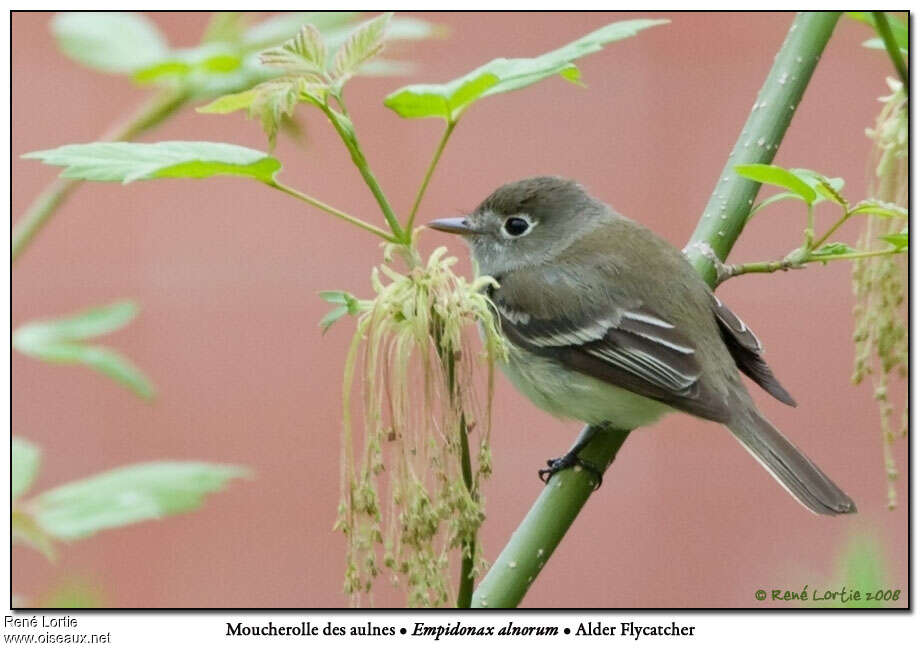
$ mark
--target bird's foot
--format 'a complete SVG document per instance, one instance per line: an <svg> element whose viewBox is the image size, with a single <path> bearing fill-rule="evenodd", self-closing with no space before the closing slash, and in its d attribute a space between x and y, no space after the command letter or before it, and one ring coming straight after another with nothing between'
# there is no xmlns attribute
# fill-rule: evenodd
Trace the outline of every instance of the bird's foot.
<svg viewBox="0 0 921 649"><path fill-rule="evenodd" d="M548 468L538 470L539 477L545 484L549 482L550 478L558 472L567 468L576 467L576 470L583 469L593 476L594 491L601 487L603 472L597 466L590 462L582 459L575 453L571 451L563 456L547 460Z"/></svg>

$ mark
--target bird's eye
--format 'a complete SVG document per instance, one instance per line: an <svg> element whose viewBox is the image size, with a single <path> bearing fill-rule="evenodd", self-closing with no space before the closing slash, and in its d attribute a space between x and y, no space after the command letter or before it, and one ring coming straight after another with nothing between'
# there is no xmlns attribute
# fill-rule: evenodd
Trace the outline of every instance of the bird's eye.
<svg viewBox="0 0 921 649"><path fill-rule="evenodd" d="M504 226L505 231L510 235L514 237L521 236L529 230L531 224L526 220L519 217L511 217L505 221Z"/></svg>

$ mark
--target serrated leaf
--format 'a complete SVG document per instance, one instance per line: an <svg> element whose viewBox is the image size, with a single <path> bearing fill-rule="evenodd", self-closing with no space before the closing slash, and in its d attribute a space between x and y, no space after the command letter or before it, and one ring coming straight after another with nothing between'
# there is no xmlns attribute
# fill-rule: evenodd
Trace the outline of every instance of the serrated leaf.
<svg viewBox="0 0 921 649"><path fill-rule="evenodd" d="M11 513L11 535L13 543L21 543L41 552L49 561L53 561L57 558L53 542L49 535L40 528L32 516L25 512L14 509Z"/></svg>
<svg viewBox="0 0 921 649"><path fill-rule="evenodd" d="M322 36L317 28L309 24L302 27L294 37L276 47L263 51L260 55L261 62L266 65L281 68L290 74L305 75L313 75L318 80L322 80L326 70L326 48Z"/></svg>
<svg viewBox="0 0 921 649"><path fill-rule="evenodd" d="M870 214L887 218L908 218L908 211L904 208L895 204L872 200L868 200L860 201L851 212L853 214Z"/></svg>
<svg viewBox="0 0 921 649"><path fill-rule="evenodd" d="M74 314L53 319L29 322L17 328L12 337L13 347L26 352L35 345L50 341L79 340L101 336L123 328L135 318L139 310L137 304L131 301L126 300L84 310Z"/></svg>
<svg viewBox="0 0 921 649"><path fill-rule="evenodd" d="M760 183L782 187L789 190L798 196L808 204L814 203L817 197L815 190L796 175L785 169L776 165L758 164L735 165L735 171L741 176Z"/></svg>
<svg viewBox="0 0 921 649"><path fill-rule="evenodd" d="M52 536L66 540L87 537L101 530L123 526L192 510L201 506L204 495L221 490L230 479L246 476L249 472L242 467L198 462L151 462L122 467L81 480L65 484L41 494L29 502L29 508L41 528Z"/></svg>
<svg viewBox="0 0 921 649"><path fill-rule="evenodd" d="M906 228L899 233L896 233L879 236L880 239L889 243L897 250L902 250L908 248L909 245L908 232Z"/></svg>
<svg viewBox="0 0 921 649"><path fill-rule="evenodd" d="M381 52L384 45L384 36L393 13L385 13L361 24L353 31L336 53L332 66L332 74L340 85L348 78L356 73L363 64Z"/></svg>
<svg viewBox="0 0 921 649"><path fill-rule="evenodd" d="M71 58L86 66L111 73L130 73L141 68L152 65L165 57L169 50L166 41L154 24L140 14L120 12L67 12L56 14L52 20L51 27L60 49Z"/></svg>
<svg viewBox="0 0 921 649"><path fill-rule="evenodd" d="M40 466L41 452L38 447L24 439L14 436L11 442L11 500L15 501L18 497L27 492L37 475Z"/></svg>
<svg viewBox="0 0 921 649"><path fill-rule="evenodd" d="M244 35L244 42L249 49L263 49L293 37L304 24L312 24L322 32L344 26L359 16L357 12L322 12L287 12L281 13L251 27Z"/></svg>
<svg viewBox="0 0 921 649"><path fill-rule="evenodd" d="M832 243L827 243L814 250L810 253L810 257L828 257L860 252L847 244L839 242L834 242Z"/></svg>
<svg viewBox="0 0 921 649"><path fill-rule="evenodd" d="M407 118L439 117L448 121L455 121L472 103L481 98L526 87L549 77L560 75L570 82L579 81L578 70L572 61L602 49L606 44L632 36L645 29L670 22L666 20L631 20L612 23L562 47L534 58L507 59L503 58L495 59L463 76L443 84L419 84L404 87L388 95L384 103L402 117Z"/></svg>
<svg viewBox="0 0 921 649"><path fill-rule="evenodd" d="M321 84L312 84L302 77L280 77L260 84L247 91L223 96L196 110L202 113L229 113L237 110L246 109L250 118L258 117L269 140L270 147L274 147L275 141L279 127L285 118L293 118L294 111L299 101L307 99L316 103L322 103L326 88Z"/></svg>
<svg viewBox="0 0 921 649"><path fill-rule="evenodd" d="M61 177L100 181L128 182L156 178L203 178L218 175L232 175L250 177L270 184L281 165L278 160L260 151L225 143L168 141L155 143L103 142L67 145L55 149L24 154L24 158L40 159L47 164L67 167Z"/></svg>

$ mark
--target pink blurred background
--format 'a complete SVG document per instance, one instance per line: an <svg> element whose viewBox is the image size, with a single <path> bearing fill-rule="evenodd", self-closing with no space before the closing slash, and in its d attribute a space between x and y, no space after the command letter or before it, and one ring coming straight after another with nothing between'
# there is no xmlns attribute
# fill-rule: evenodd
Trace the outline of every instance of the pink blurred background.
<svg viewBox="0 0 921 649"><path fill-rule="evenodd" d="M347 603L342 591L345 541L332 529L338 498L341 372L353 322L344 319L321 338L317 322L328 309L316 292L336 287L367 296L370 266L380 257L376 240L287 197L240 178L82 185L17 263L12 284L12 326L128 296L144 308L135 323L107 339L153 377L160 395L151 405L85 368L52 366L13 354L13 432L42 446L45 460L34 492L120 464L164 458L220 461L252 466L256 479L236 482L197 512L108 532L64 547L57 565L18 545L13 551L13 592L36 599L70 578L98 585L105 604L118 607L341 607ZM856 499L861 513L835 519L815 517L799 506L717 425L678 415L631 435L614 466L522 604L534 607L755 607L754 590L840 584L838 558L854 534L869 533L879 540L889 573L884 587L907 591L907 477L899 479L899 509L888 512L877 409L868 386L851 386L853 300L847 264L736 279L721 287L718 294L760 334L775 372L801 404L794 411L755 391L765 413ZM793 17L787 13L675 13L671 22L579 61L588 90L555 80L479 103L461 120L422 206L420 221L470 209L500 183L534 174L560 174L578 179L600 198L682 247L694 226ZM380 103L385 94L407 83L450 80L497 56L534 56L611 22L640 14L423 14L450 29L449 38L402 45L390 55L420 64L412 78L365 78L351 82L347 100L372 166L397 209L406 213L440 133L440 121L402 121ZM45 13L12 14L13 220L60 170L18 157L25 152L95 139L150 92L75 65L56 50ZM863 133L877 115L891 65L883 54L859 46L872 35L867 27L842 18L776 159L779 165L812 168L847 179L846 196L863 198L870 142ZM542 488L535 474L545 459L565 450L580 426L555 420L532 406L502 378L498 385L493 441L495 472L486 489L488 518L481 532L488 560L494 558ZM380 214L334 134L318 113L299 108L311 140L306 151L282 136L275 154L285 163L281 179L349 212L377 220ZM798 243L803 221L801 210L786 204L763 212L745 231L730 259L749 262L781 256ZM241 116L200 115L189 108L143 139L223 140L260 149L267 147L258 124ZM194 45L208 19L201 13L150 15L177 47ZM403 599L381 580L376 604L401 606ZM423 249L443 244L466 253L449 235L426 233ZM904 441L896 444L898 466L907 472ZM854 242L858 229L850 226L841 239Z"/></svg>

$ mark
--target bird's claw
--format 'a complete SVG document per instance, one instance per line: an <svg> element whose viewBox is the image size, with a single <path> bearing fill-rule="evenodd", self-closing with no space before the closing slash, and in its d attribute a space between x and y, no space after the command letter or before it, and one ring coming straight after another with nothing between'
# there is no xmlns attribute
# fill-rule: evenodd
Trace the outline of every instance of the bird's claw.
<svg viewBox="0 0 921 649"><path fill-rule="evenodd" d="M582 459L576 454L570 452L561 457L551 459L547 460L548 468L538 470L539 479L546 484L556 473L562 470L573 467L578 467L590 473L594 478L594 490L597 490L602 485L602 471L592 463Z"/></svg>

